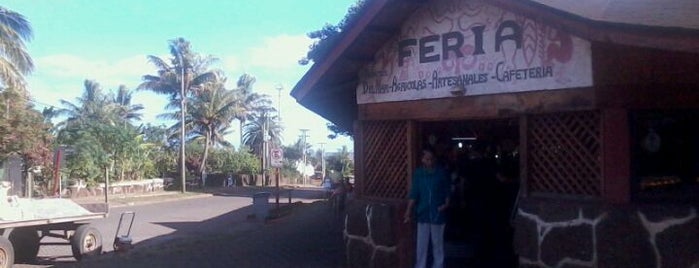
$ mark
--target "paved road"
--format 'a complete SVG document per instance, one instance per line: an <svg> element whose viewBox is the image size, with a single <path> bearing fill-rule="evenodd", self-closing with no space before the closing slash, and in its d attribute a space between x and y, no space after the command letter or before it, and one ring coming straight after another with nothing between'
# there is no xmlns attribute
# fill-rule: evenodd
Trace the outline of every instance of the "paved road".
<svg viewBox="0 0 699 268"><path fill-rule="evenodd" d="M264 226L259 220L251 220L247 217L254 213L250 190L222 189L213 195L189 199L113 208L108 218L95 221L91 224L101 231L103 242L103 251L108 252L113 251L112 244L121 213L125 211L134 211L136 215L131 235L137 250L146 247L169 241L185 240L200 237L215 235L251 232ZM38 259L37 264L21 264L14 267L47 267L58 265L76 263L68 246L42 246ZM292 201L312 202L323 196L321 192L314 190L293 190ZM58 241L51 238L44 238L43 242ZM280 202L288 202L287 197L283 195ZM275 202L273 196L269 202Z"/></svg>

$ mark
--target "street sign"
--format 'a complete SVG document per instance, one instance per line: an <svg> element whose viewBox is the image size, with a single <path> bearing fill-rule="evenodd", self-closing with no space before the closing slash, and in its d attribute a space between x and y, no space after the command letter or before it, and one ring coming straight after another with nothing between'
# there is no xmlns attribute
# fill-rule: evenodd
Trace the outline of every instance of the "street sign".
<svg viewBox="0 0 699 268"><path fill-rule="evenodd" d="M283 153L282 149L278 148L273 148L271 151L271 166L277 168L281 168L283 165L282 161L283 159Z"/></svg>

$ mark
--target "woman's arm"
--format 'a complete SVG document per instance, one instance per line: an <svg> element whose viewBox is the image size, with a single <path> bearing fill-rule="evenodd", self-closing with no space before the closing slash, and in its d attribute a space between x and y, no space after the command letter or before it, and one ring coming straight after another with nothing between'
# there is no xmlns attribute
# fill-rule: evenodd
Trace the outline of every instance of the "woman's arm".
<svg viewBox="0 0 699 268"><path fill-rule="evenodd" d="M406 223L410 222L415 201L414 199L410 199L404 215L404 223Z"/></svg>

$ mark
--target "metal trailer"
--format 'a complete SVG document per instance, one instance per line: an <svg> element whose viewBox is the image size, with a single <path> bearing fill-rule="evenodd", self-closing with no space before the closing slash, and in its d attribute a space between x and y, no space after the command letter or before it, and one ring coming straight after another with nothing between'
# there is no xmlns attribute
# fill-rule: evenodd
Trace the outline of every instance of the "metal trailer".
<svg viewBox="0 0 699 268"><path fill-rule="evenodd" d="M36 259L40 245L70 245L74 257L80 261L83 257L97 255L102 253L102 236L96 228L89 225L90 220L106 218L108 214L108 204L97 204L93 207L80 205L69 199L46 199L9 198L0 201L0 268L7 268L12 267L14 263L31 263ZM44 237L53 237L66 240L64 242L41 242Z"/></svg>

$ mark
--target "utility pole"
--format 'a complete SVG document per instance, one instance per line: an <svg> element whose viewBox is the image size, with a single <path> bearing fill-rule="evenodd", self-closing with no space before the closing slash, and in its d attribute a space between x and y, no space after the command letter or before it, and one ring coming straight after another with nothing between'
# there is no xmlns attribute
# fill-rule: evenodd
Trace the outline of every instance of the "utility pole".
<svg viewBox="0 0 699 268"><path fill-rule="evenodd" d="M309 132L309 129L300 129L301 133L302 132L301 136L302 140L302 145L303 165L302 172L303 178L303 182L302 182L305 186L306 182L306 175L305 173L307 164L306 149L306 138L308 137L307 132Z"/></svg>
<svg viewBox="0 0 699 268"><path fill-rule="evenodd" d="M268 136L267 130L268 126L268 117L267 112L263 113L264 118L262 119L264 120L262 128L263 136L262 135L263 140L262 157L262 182L263 186L267 186L267 170L266 170L268 162L267 160L268 148L267 140L268 140L267 136Z"/></svg>
<svg viewBox="0 0 699 268"><path fill-rule="evenodd" d="M277 126L281 126L281 97L281 93L284 87L280 84L276 84L276 88L278 91L278 100L277 107L278 105L277 114L278 114L277 119ZM275 172L277 191L277 206L279 197L278 193L279 187L279 180L281 179L281 175L280 168L279 167L275 168ZM276 144L275 143L274 148L279 149L281 148L281 144Z"/></svg>
<svg viewBox="0 0 699 268"><path fill-rule="evenodd" d="M327 144L322 142L318 144L320 144L321 156L321 182L324 182L326 169L325 168L324 148L324 145Z"/></svg>
<svg viewBox="0 0 699 268"><path fill-rule="evenodd" d="M181 170L180 168L181 178L181 192L184 193L186 192L186 181L185 150L185 119L186 107L185 84L185 67L183 63L182 54L179 47L176 46L177 50L176 54L180 64L181 72L181 89L180 93L181 97L181 113L180 122L181 126L180 153L180 162Z"/></svg>

